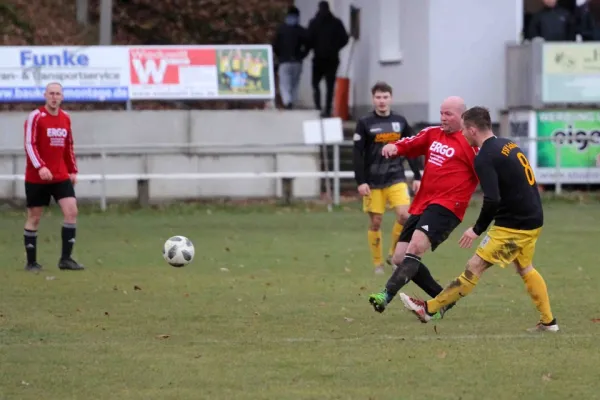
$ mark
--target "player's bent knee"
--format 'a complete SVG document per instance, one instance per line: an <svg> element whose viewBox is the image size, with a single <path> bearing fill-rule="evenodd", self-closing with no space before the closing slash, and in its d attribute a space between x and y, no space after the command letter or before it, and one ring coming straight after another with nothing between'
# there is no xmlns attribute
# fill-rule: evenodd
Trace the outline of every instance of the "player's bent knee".
<svg viewBox="0 0 600 400"><path fill-rule="evenodd" d="M369 213L370 219L370 230L373 231L378 231L381 229L382 219L382 215L380 214L373 213Z"/></svg>
<svg viewBox="0 0 600 400"><path fill-rule="evenodd" d="M475 256L471 257L467 263L466 270L467 271L478 277L480 277L486 269L493 265L484 260L478 255L473 255Z"/></svg>
<svg viewBox="0 0 600 400"><path fill-rule="evenodd" d="M395 208L396 218L397 222L403 226L410 216L408 212L408 206L398 206Z"/></svg>
<svg viewBox="0 0 600 400"><path fill-rule="evenodd" d="M422 232L416 229L413 234L410 242L406 251L407 253L414 254L418 256L422 256L431 246L429 238Z"/></svg>
<svg viewBox="0 0 600 400"><path fill-rule="evenodd" d="M530 264L526 266L525 267L521 266L519 262L515 260L514 263L515 268L517 273L521 276L523 276L530 272L534 270L534 266L531 264Z"/></svg>
<svg viewBox="0 0 600 400"><path fill-rule="evenodd" d="M404 225L408 219L409 218L409 214L407 212L405 213L397 213L396 218L397 222L402 225Z"/></svg>

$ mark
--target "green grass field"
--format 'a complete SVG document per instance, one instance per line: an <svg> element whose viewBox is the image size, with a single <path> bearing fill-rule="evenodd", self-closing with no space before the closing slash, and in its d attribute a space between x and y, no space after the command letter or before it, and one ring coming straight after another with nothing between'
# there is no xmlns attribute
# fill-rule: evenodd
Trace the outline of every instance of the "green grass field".
<svg viewBox="0 0 600 400"><path fill-rule="evenodd" d="M495 268L487 273L473 293L436 324L421 324L396 300L384 314L375 314L366 299L370 292L381 289L388 277L372 274L366 242L366 218L357 204L329 214L315 209L229 209L205 206L184 206L158 210L91 212L81 214L75 257L89 268L83 272L63 272L56 269L61 220L56 209L41 223L38 256L46 271L38 275L23 272L22 213L5 212L1 217L0 242L0 399L117 399L121 400L250 399L395 399L599 399L600 321L598 250L600 235L600 208L596 205L554 203L546 205L546 227L538 244L536 263L548 283L552 304L562 330L557 334L529 334L524 331L535 324L538 316L519 277L510 269ZM436 254L428 254L424 260L443 284L460 273L473 250L460 250L456 241L479 210L472 206L465 221ZM166 265L161 256L162 243L172 234L186 235L196 243L196 258L190 266L178 269ZM385 244L387 249L391 217L386 217ZM412 283L406 290L420 294Z"/></svg>

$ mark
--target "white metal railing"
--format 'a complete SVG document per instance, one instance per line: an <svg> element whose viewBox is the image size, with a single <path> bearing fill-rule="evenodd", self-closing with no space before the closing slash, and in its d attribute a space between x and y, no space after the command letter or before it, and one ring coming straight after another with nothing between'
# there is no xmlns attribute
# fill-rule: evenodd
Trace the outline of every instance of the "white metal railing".
<svg viewBox="0 0 600 400"><path fill-rule="evenodd" d="M284 180L293 180L299 178L332 179L334 187L328 195L333 204L340 205L340 179L354 179L354 171L341 171L340 146L352 146L353 142L347 141L339 144L331 144L333 170L328 172L320 171L281 171L263 172L241 172L174 173L128 173L112 174L106 173L107 157L113 155L134 155L139 156L177 154L212 155L237 155L241 154L268 155L296 154L303 152L316 152L319 146L294 143L273 145L237 144L233 147L231 143L212 144L188 143L175 144L171 143L160 143L137 145L76 145L77 156L86 156L101 157L101 171L97 173L77 175L79 181L97 182L101 183L100 203L102 210L106 209L107 201L107 181L142 181L176 179L187 180L267 179L276 179L281 186ZM539 183L554 184L556 193L561 194L563 183L569 183L569 171L562 168L562 149L570 144L565 144L553 138L544 137L540 138L518 137L512 138L526 153L537 175L542 169L546 175L543 182L538 179ZM556 146L555 166L548 168L536 168L537 142L552 140ZM18 158L25 156L22 148L0 148L0 157L13 157L13 174L0 174L0 181L11 181L15 184L24 180L24 175L16 173ZM600 158L597 167L586 167L588 175L584 180L588 183L600 184ZM409 169L406 173L408 178L412 178L413 174ZM589 144L598 145L590 139ZM528 146L532 143L536 146Z"/></svg>
<svg viewBox="0 0 600 400"><path fill-rule="evenodd" d="M294 143L273 145L241 144L221 143L217 144L183 143L178 144L168 143L153 143L138 145L79 145L74 148L78 156L90 156L101 157L100 173L78 175L78 181L99 182L101 186L100 201L101 210L105 210L107 206L107 181L140 181L177 179L186 180L218 180L241 179L274 179L279 181L279 185L283 186L283 181L300 178L333 179L332 193L327 195L335 206L340 204L340 179L354 179L354 171L341 171L340 146L352 146L353 142L348 141L338 144L331 144L333 170L328 172L318 171L292 171L254 172L238 172L176 173L133 173L112 174L106 173L108 156L115 155L134 155L138 156L180 154L209 155L238 155L242 154L263 155L271 155L275 157L279 155L316 152L319 146ZM5 148L0 150L0 158L8 156L13 158L13 174L0 174L0 181L23 181L25 176L16 173L18 157L24 156L23 148ZM411 171L407 171L407 177L411 178L413 175ZM14 187L12 193L17 193Z"/></svg>

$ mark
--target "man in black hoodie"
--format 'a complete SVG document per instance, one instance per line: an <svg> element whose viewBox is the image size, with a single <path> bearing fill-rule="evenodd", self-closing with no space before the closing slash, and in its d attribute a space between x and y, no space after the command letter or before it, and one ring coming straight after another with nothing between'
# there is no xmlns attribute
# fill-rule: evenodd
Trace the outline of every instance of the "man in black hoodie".
<svg viewBox="0 0 600 400"><path fill-rule="evenodd" d="M322 111L322 117L328 117L331 115L335 83L337 72L339 65L339 53L344 46L348 43L349 37L343 24L340 19L334 16L330 10L329 5L327 1L320 1L318 11L314 18L310 21L308 29L309 43L313 53L312 79L313 95L314 102L317 109ZM319 84L325 77L327 89L324 109L322 108Z"/></svg>
<svg viewBox="0 0 600 400"><path fill-rule="evenodd" d="M587 0L586 2L577 8L575 15L577 23L577 31L581 36L583 41L600 41L600 1L596 0Z"/></svg>
<svg viewBox="0 0 600 400"><path fill-rule="evenodd" d="M525 38L531 40L537 37L541 37L546 41L574 41L576 35L575 22L573 16L566 10L556 5L558 0L543 0L544 8L533 16L529 24Z"/></svg>
<svg viewBox="0 0 600 400"><path fill-rule="evenodd" d="M278 29L272 44L274 54L277 56L279 64L278 70L279 84L279 89L283 104L286 109L291 109L296 99L298 86L302 70L302 62L308 53L308 34L306 29L299 24L299 18L300 14L297 7L291 6L288 10L283 24Z"/></svg>

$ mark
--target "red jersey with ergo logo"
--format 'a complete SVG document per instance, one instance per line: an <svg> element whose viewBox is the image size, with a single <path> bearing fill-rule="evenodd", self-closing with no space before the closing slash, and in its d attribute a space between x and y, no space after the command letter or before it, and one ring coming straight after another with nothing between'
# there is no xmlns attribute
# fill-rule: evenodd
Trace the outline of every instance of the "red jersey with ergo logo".
<svg viewBox="0 0 600 400"><path fill-rule="evenodd" d="M70 116L60 108L57 115L51 115L43 106L29 114L24 126L26 161L25 181L31 183L53 183L67 180L71 174L77 173L77 166L73 148L73 141ZM48 168L53 176L52 181L45 181L40 178L38 170L43 167Z"/></svg>
<svg viewBox="0 0 600 400"><path fill-rule="evenodd" d="M394 143L400 156L415 157L423 155L426 157L425 165L420 188L417 192L409 210L409 214L420 215L429 204L437 204L446 208L451 211L462 221L472 195L478 184L478 179L474 167L474 159L479 149L471 147L460 131L452 133L446 133L439 127L430 127L423 130L416 136L404 138Z"/></svg>

